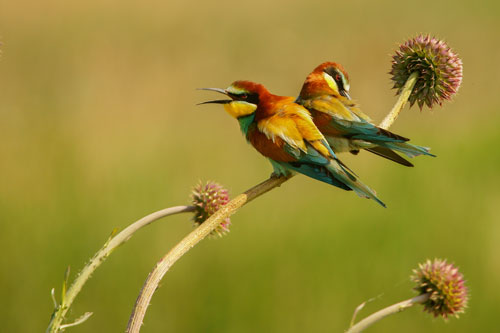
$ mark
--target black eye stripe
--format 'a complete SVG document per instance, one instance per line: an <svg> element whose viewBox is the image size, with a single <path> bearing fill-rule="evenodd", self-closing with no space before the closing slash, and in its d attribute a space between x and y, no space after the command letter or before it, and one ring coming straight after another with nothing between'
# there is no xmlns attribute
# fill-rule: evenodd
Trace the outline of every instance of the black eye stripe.
<svg viewBox="0 0 500 333"><path fill-rule="evenodd" d="M253 104L258 104L259 102L259 98L258 94L254 93L255 94L247 93L237 93L239 94L232 93L228 93L229 96L233 99L241 101L246 101Z"/></svg>
<svg viewBox="0 0 500 333"><path fill-rule="evenodd" d="M340 93L342 93L344 90L345 92L343 80L342 79L343 75L336 69L332 67L329 67L325 69L325 73L326 73L332 77L337 84Z"/></svg>

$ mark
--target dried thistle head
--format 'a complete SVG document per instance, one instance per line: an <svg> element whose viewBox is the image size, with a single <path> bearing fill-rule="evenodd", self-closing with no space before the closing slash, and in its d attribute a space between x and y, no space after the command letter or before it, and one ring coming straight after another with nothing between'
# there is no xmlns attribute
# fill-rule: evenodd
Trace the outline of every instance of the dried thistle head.
<svg viewBox="0 0 500 333"><path fill-rule="evenodd" d="M209 180L205 185L201 182L193 188L191 197L195 210L193 220L196 226L200 225L218 210L230 201L227 189L217 183ZM212 233L212 235L217 235L222 236L229 231L230 222L230 218L226 218Z"/></svg>
<svg viewBox="0 0 500 333"><path fill-rule="evenodd" d="M417 285L414 289L420 294L430 293L429 299L424 304L424 311L431 313L436 317L441 316L446 319L450 316L458 317L459 314L464 312L468 301L468 290L465 285L465 281L463 276L453 264L448 264L446 260L434 259L434 261L427 260L425 263L419 265L418 269L413 270L413 274L411 278Z"/></svg>
<svg viewBox="0 0 500 333"><path fill-rule="evenodd" d="M409 76L414 72L418 72L418 78L409 100L411 106L416 102L422 110L424 104L431 108L435 104L441 105L444 100L449 100L459 89L462 79L463 68L461 59L451 49L445 42L429 36L420 35L415 38L409 40L402 44L393 57L392 68L389 73L394 84L393 88L398 89L397 94L400 94Z"/></svg>

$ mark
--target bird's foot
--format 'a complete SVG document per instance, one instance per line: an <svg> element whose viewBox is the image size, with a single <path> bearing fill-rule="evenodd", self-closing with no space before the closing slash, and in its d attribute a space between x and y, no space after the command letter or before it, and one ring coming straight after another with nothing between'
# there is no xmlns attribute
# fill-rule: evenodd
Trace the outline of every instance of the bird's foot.
<svg viewBox="0 0 500 333"><path fill-rule="evenodd" d="M272 172L270 176L271 179L277 179L284 176L285 175L279 174L281 173Z"/></svg>
<svg viewBox="0 0 500 333"><path fill-rule="evenodd" d="M290 172L277 172L275 171L271 173L270 178L272 179L287 178L291 176L293 174Z"/></svg>

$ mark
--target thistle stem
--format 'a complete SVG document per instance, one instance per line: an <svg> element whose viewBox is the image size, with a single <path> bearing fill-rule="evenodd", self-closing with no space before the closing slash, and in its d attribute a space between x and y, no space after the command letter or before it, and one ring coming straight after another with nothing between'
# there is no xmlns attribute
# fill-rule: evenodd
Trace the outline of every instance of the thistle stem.
<svg viewBox="0 0 500 333"><path fill-rule="evenodd" d="M384 129L388 129L394 122L406 104L415 85L417 81L419 74L418 72L413 72L409 77L406 82L402 90L396 103L392 109L389 113L384 119L379 126Z"/></svg>
<svg viewBox="0 0 500 333"><path fill-rule="evenodd" d="M126 331L130 333L140 331L146 311L151 299L161 280L173 264L193 247L208 235L225 219L233 214L240 208L247 203L287 181L291 176L278 178L273 177L255 186L231 200L231 201L222 207L209 218L184 238L161 259L147 278L143 286L137 299L128 323Z"/></svg>
<svg viewBox="0 0 500 333"><path fill-rule="evenodd" d="M345 333L357 333L361 332L378 321L390 315L395 314L404 310L411 307L416 304L421 304L425 302L429 299L430 295L431 294L427 293L415 297L392 305L376 312L370 315L348 329Z"/></svg>
<svg viewBox="0 0 500 333"><path fill-rule="evenodd" d="M76 297L92 274L105 260L111 253L115 249L122 244L129 240L136 231L163 217L175 214L194 211L194 206L177 206L161 210L148 215L133 223L105 243L103 247L97 252L86 266L81 271L63 297L60 304L55 309L46 332L57 333L63 329L62 323L66 314Z"/></svg>

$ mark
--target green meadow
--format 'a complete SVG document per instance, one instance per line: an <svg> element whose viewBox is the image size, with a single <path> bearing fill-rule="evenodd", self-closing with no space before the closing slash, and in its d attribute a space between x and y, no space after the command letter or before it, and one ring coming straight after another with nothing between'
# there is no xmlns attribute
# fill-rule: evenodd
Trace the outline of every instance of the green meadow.
<svg viewBox="0 0 500 333"><path fill-rule="evenodd" d="M191 188L201 180L215 180L226 186L233 197L267 178L272 170L269 162L244 141L236 122L218 105L195 106L215 96L196 87L226 87L235 80L246 79L263 83L277 95L297 95L306 75L319 63L329 60L342 63L351 77L351 95L376 122L381 120L397 100L388 75L392 54L402 42L423 32L443 39L463 58L464 82L454 99L432 109L406 108L390 130L412 139L412 143L431 147L436 157L414 158L415 168L405 168L366 152L341 158L388 204L386 210L369 200L299 175L246 206L233 216L231 231L226 237L205 239L178 262L165 277L147 312L142 332L344 332L357 305L372 298L359 317L414 295L409 275L425 259L445 258L459 266L470 290L469 309L458 319L435 318L416 307L375 324L368 332L494 332L500 311L500 139L499 58L500 4L494 1L417 2L383 1L214 1L84 1L78 2L18 0L0 2L0 303L3 332L43 332L54 309L49 290L55 288L58 299L66 267L71 265L71 280L116 228L121 229L145 215L165 207L188 204ZM192 229L191 215L185 214L163 219L141 231L112 254L87 283L68 314L69 321L88 311L95 313L87 322L66 332L123 332L142 284L157 261Z"/></svg>

